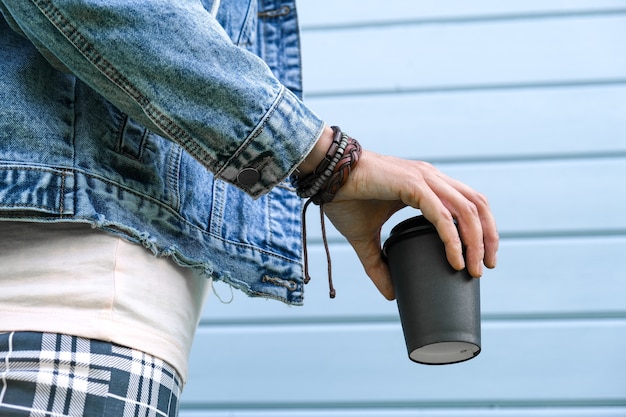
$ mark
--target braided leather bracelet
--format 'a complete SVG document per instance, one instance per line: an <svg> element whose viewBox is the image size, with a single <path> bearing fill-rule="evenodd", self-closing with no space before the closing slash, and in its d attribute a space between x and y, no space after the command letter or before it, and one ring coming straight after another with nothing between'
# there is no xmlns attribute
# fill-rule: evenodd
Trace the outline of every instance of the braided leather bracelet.
<svg viewBox="0 0 626 417"><path fill-rule="evenodd" d="M320 218L323 241L327 259L330 298L334 298L336 294L332 281L332 268L330 254L326 235L323 205L332 201L339 190L346 182L353 167L358 163L362 150L361 146L357 141L341 131L340 127L332 126L334 133L333 141L325 157L315 170L305 178L300 178L296 175L291 175L292 182L296 188L297 194L301 197L310 199L304 205L302 216L303 229L304 251L305 284L309 282L307 241L306 230L306 211L309 205L313 203L320 206Z"/></svg>
<svg viewBox="0 0 626 417"><path fill-rule="evenodd" d="M340 128L336 126L332 126L334 133L333 140L329 149L324 158L312 173L303 178L292 174L291 179L298 195L303 198L311 198L313 202L318 205L331 202L339 190L345 183L352 169L357 163L361 154L361 146L356 140L343 133Z"/></svg>

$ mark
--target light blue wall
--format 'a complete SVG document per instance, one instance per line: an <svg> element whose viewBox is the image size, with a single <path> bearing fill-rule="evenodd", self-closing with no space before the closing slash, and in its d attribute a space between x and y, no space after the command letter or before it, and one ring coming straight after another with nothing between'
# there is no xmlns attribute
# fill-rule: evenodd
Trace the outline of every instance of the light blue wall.
<svg viewBox="0 0 626 417"><path fill-rule="evenodd" d="M215 296L210 299L192 352L190 381L183 396L182 417L384 417L545 417L565 416L584 417L626 416L626 135L626 0L386 0L301 0L300 9L303 37L306 101L329 122L339 124L366 147L379 152L435 162L440 169L487 194L497 217L502 239L498 268L482 277L483 353L467 363L434 368L412 363L407 358L395 304L381 298L365 276L354 254L333 229L329 230L337 299L328 300L324 258L316 210L311 208L309 229L313 279L307 288L305 307L292 307L235 293L232 304L221 304ZM217 292L226 300L232 295L226 286L216 285ZM407 210L394 217L390 225L417 213Z"/></svg>

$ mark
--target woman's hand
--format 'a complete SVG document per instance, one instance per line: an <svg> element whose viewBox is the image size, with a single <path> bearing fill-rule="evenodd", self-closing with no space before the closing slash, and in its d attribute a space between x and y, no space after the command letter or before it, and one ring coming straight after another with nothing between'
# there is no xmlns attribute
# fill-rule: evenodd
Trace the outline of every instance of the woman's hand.
<svg viewBox="0 0 626 417"><path fill-rule="evenodd" d="M447 176L428 163L381 155L364 150L358 163L332 202L324 205L324 211L333 224L352 246L357 254L367 273L381 293L389 300L396 298L388 268L381 256L381 230L384 223L396 212L406 206L420 209L422 213L436 228L445 245L448 262L458 271L466 267L472 277L481 277L484 265L489 268L495 267L499 239L494 218L485 197L468 186ZM465 248L465 259L462 253Z"/></svg>

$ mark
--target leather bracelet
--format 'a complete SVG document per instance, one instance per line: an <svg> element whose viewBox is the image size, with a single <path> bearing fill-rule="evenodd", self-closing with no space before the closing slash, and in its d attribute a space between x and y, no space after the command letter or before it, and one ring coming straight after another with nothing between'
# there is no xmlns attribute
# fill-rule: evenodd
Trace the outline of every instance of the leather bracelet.
<svg viewBox="0 0 626 417"><path fill-rule="evenodd" d="M334 133L333 141L324 158L312 173L303 178L296 175L292 175L291 179L298 195L303 198L311 198L315 204L319 205L325 203L331 202L338 191L345 183L353 166L357 163L361 152L361 148L358 142L344 133L336 126L332 126Z"/></svg>
<svg viewBox="0 0 626 417"><path fill-rule="evenodd" d="M336 127L331 127L334 133L332 142L326 154L322 160L313 171L313 172L304 177L300 177L298 171L291 176L292 184L297 188L299 197L306 197L303 195L306 191L311 189L313 184L319 179L320 175L324 173L328 167L336 153L341 142L342 134L341 130Z"/></svg>
<svg viewBox="0 0 626 417"><path fill-rule="evenodd" d="M336 152L330 160L323 171L318 175L311 175L311 179L307 181L301 186L297 188L297 193L300 197L307 198L313 197L319 193L326 185L326 184L330 179L334 172L336 166L343 154L348 143L348 138L346 135L342 135L339 144L336 148Z"/></svg>
<svg viewBox="0 0 626 417"><path fill-rule="evenodd" d="M323 186L316 194L311 197L313 203L319 205L331 202L339 190L346 182L350 174L353 167L358 163L362 150L361 145L354 139L346 136L347 140L347 145L340 159L335 165L331 176L325 181Z"/></svg>

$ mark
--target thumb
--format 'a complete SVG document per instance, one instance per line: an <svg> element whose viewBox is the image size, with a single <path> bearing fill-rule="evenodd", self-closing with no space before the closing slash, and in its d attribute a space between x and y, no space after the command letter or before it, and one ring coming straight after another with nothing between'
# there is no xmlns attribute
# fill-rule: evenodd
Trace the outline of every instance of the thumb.
<svg viewBox="0 0 626 417"><path fill-rule="evenodd" d="M381 253L380 239L358 244L351 243L364 268L366 273L379 291L387 300L395 300L395 292L388 266Z"/></svg>

